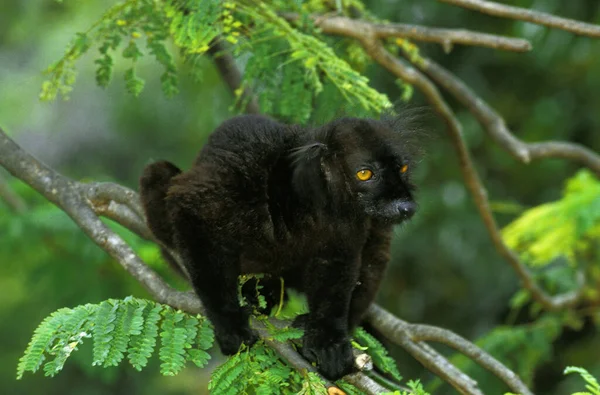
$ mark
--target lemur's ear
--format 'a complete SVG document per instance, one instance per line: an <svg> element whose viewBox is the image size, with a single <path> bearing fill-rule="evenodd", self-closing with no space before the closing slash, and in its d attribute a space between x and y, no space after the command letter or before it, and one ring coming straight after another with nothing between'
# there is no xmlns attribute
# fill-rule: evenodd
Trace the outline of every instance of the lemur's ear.
<svg viewBox="0 0 600 395"><path fill-rule="evenodd" d="M325 202L327 191L327 187L325 178L322 167L322 160L328 148L324 143L315 142L296 148L289 154L292 162L292 184L296 193L303 198L318 206L322 206Z"/></svg>

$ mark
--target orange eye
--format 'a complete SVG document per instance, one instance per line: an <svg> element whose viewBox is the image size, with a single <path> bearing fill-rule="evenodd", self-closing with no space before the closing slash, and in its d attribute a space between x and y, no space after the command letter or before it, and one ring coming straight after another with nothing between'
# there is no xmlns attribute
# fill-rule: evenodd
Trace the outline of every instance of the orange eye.
<svg viewBox="0 0 600 395"><path fill-rule="evenodd" d="M408 170L408 166L409 165L405 164L400 168L400 173L404 174Z"/></svg>
<svg viewBox="0 0 600 395"><path fill-rule="evenodd" d="M356 173L357 178L362 181L366 181L372 178L373 174L374 173L370 170L366 169L362 169Z"/></svg>

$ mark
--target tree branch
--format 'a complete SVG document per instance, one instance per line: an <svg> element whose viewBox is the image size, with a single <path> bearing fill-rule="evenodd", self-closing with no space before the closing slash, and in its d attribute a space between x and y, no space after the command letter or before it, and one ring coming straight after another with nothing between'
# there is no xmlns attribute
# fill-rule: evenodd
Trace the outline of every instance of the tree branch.
<svg viewBox="0 0 600 395"><path fill-rule="evenodd" d="M326 19L329 32L337 26L343 26L350 22L359 29L363 30L367 28L371 30L373 35L378 38L404 38L427 42L434 42L442 45L446 52L450 52L454 44L470 45L519 52L528 52L532 47L528 40L520 38L514 38L470 31L465 29L451 29L428 27L417 25L397 23L380 24L338 16L315 16L313 18L317 26ZM301 17L297 14L289 13L283 13L283 17L291 21L296 21Z"/></svg>
<svg viewBox="0 0 600 395"><path fill-rule="evenodd" d="M486 190L481 181L462 137L462 127L434 84L427 77L417 70L401 61L387 51L376 36L369 24L356 24L350 19L345 20L343 24L338 21L334 24L329 24L329 19L325 18L320 20L318 25L324 33L340 35L357 39L371 58L402 80L414 85L423 93L437 113L445 122L453 145L458 155L461 171L481 217L494 245L498 251L513 268L520 278L524 288L528 290L536 300L549 310L559 310L577 303L581 299L583 287L581 286L575 291L555 296L550 296L536 284L532 276L514 251L507 247L503 240L490 208Z"/></svg>
<svg viewBox="0 0 600 395"><path fill-rule="evenodd" d="M235 94L236 90L241 86L242 76L233 57L227 50L219 38L211 43L208 52L212 57L221 76L231 90L231 92ZM245 89L240 99L240 103L246 103L245 112L249 114L260 114L260 110L257 99L250 90Z"/></svg>
<svg viewBox="0 0 600 395"><path fill-rule="evenodd" d="M460 336L452 332L445 329L421 324L409 324L409 329L414 341L432 341L445 344L467 356L480 365L498 377L514 391L522 395L531 394L529 390L516 374L486 352L472 343Z"/></svg>
<svg viewBox="0 0 600 395"><path fill-rule="evenodd" d="M443 87L468 109L482 125L484 129L498 144L515 158L524 163L529 163L533 160L547 158L561 158L577 162L588 168L600 178L600 155L582 145L568 142L554 141L527 143L515 137L507 127L503 118L483 100L472 91L463 81L435 62L422 56L415 65L439 85Z"/></svg>
<svg viewBox="0 0 600 395"><path fill-rule="evenodd" d="M372 326L391 341L403 348L417 360L426 368L447 382L461 394L476 395L483 395L478 387L477 382L459 370L445 358L425 344L414 341L406 330L408 323L398 319L385 310L376 305L371 305L365 318L370 322Z"/></svg>
<svg viewBox="0 0 600 395"><path fill-rule="evenodd" d="M86 197L88 186L71 180L59 174L25 152L0 129L0 165L7 169L12 175L22 180L68 214L81 229L99 246L117 261L153 295L159 302L175 306L190 312L201 312L201 305L198 300L193 294L177 292L166 283L160 276L147 266L123 240L99 219ZM132 199L127 205L131 207L137 199L137 195L132 191L127 192L125 188L118 186L118 188L105 188L103 193L114 192L114 200L118 201L128 196ZM120 212L114 211L115 216Z"/></svg>
<svg viewBox="0 0 600 395"><path fill-rule="evenodd" d="M514 19L563 30L577 34L593 37L600 37L600 26L592 24L581 22L566 18L558 17L548 13L526 9L518 7L500 4L483 0L439 0L439 1L450 4L470 9L491 15L507 18Z"/></svg>
<svg viewBox="0 0 600 395"><path fill-rule="evenodd" d="M423 324L411 324L396 317L377 305L371 305L366 317L373 326L391 340L402 346L417 359L423 363L426 367L442 377L435 369L445 365L448 371L447 365L453 366L433 349L422 342L431 341L442 343L447 345L469 357L474 361L500 378L511 390L523 395L531 395L532 393L516 374L479 347L456 334L448 330ZM453 386L458 390L467 393L478 393L477 383L463 373L459 371L451 377L458 380ZM432 361L438 361L432 366Z"/></svg>

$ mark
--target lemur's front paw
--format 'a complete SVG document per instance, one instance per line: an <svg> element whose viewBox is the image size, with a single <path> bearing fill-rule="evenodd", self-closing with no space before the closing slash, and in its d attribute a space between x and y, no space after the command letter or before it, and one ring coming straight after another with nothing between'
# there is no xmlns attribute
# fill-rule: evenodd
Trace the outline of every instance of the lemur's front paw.
<svg viewBox="0 0 600 395"><path fill-rule="evenodd" d="M346 375L354 371L354 359L350 342L346 339L336 340L324 345L318 345L309 339L304 339L303 346L301 352L303 356L312 362L316 362L319 371L327 378L331 380L337 380Z"/></svg>
<svg viewBox="0 0 600 395"><path fill-rule="evenodd" d="M253 345L258 340L258 336L247 325L246 327L238 328L234 331L220 332L215 333L216 340L219 345L221 352L225 355L232 355L238 352L242 343L249 347Z"/></svg>

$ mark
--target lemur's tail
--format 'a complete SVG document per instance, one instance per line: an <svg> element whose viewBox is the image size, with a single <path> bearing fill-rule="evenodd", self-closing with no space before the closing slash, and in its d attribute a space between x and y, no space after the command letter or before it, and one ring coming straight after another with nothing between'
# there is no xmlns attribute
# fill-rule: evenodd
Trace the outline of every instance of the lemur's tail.
<svg viewBox="0 0 600 395"><path fill-rule="evenodd" d="M173 231L168 213L167 212L165 199L172 178L181 173L181 170L171 163L167 161L159 161L146 166L140 179L140 192L142 205L146 216L147 223L154 236L168 248L174 248L173 237Z"/></svg>

